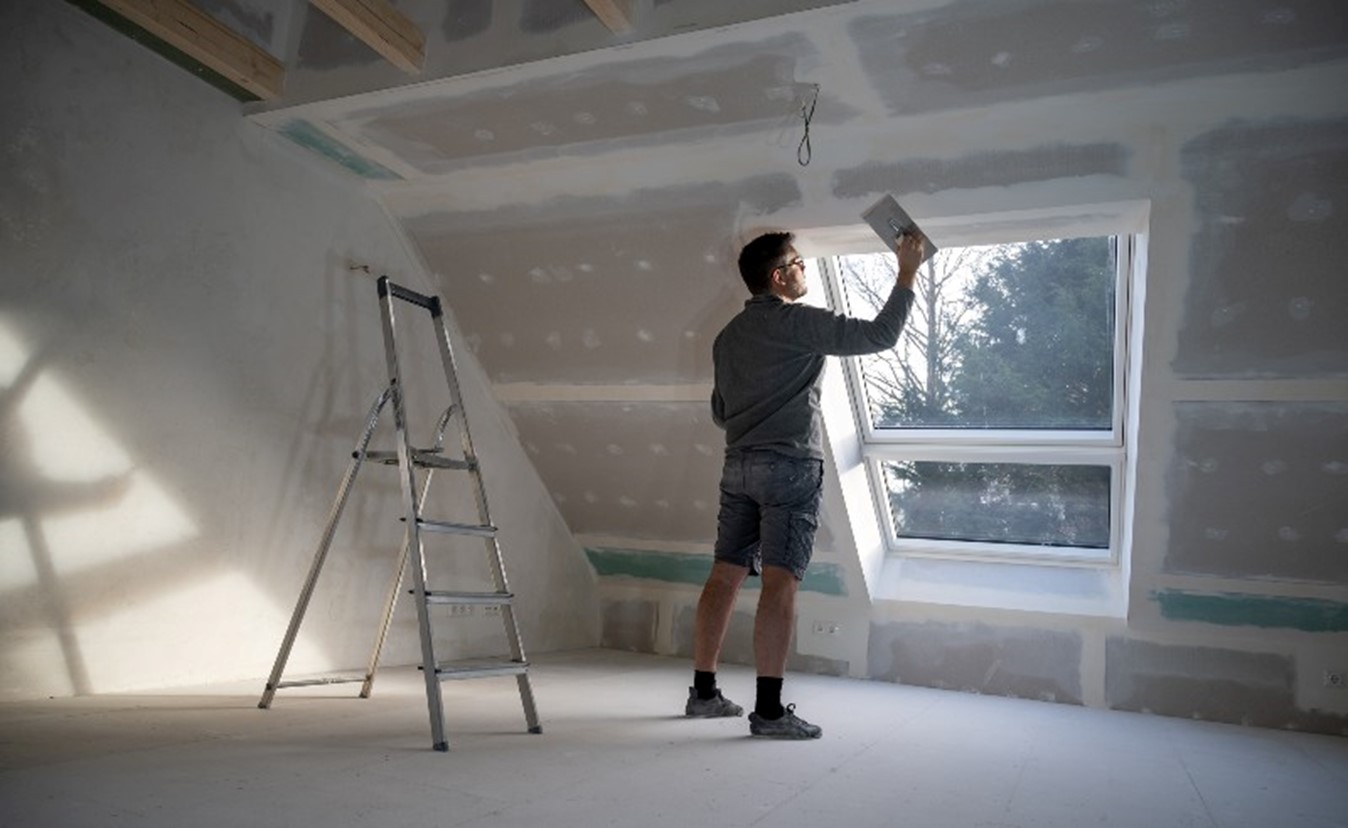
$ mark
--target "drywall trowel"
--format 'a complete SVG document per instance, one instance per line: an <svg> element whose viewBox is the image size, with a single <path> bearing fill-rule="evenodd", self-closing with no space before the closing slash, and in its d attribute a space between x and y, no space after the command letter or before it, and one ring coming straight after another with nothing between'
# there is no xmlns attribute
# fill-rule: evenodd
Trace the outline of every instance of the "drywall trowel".
<svg viewBox="0 0 1348 828"><path fill-rule="evenodd" d="M896 201L891 195L885 195L861 215L862 217L892 252L897 253L898 237L905 233L914 232L926 235ZM936 252L937 248L930 238L926 237L924 261L929 258Z"/></svg>

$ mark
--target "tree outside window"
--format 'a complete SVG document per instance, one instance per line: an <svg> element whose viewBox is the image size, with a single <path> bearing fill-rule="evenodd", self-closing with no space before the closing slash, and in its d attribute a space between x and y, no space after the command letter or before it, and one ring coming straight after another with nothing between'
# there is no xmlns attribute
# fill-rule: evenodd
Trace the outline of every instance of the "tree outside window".
<svg viewBox="0 0 1348 828"><path fill-rule="evenodd" d="M1060 443L1074 434L1110 434L1116 421L1116 291L1119 278L1115 238L1095 237L943 249L922 265L915 287L916 300L898 347L856 360L868 426L868 444L892 442L921 447L921 459L904 459L902 449L885 452L875 465L896 538L978 543L1104 549L1110 545L1111 465L1042 452L1042 435L1053 433ZM883 303L895 279L893 254L840 256L833 264L852 313L873 314ZM970 444L998 450L982 458ZM943 445L951 447L948 458L939 456Z"/></svg>

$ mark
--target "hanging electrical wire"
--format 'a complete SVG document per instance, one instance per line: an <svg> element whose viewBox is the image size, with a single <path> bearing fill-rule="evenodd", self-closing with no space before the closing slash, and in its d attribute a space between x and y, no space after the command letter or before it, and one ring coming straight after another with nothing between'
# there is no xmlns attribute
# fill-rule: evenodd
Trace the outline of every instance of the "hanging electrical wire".
<svg viewBox="0 0 1348 828"><path fill-rule="evenodd" d="M801 108L801 115L803 122L803 136L798 148L797 156L798 164L803 167L810 163L812 152L810 128L818 98L820 88L818 84L811 84L812 89L808 102L803 102Z"/></svg>

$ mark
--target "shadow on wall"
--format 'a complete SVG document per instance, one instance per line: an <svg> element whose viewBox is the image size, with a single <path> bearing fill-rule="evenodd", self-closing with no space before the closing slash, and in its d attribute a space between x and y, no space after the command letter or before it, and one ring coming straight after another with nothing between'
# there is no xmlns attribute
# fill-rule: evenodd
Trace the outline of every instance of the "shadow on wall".
<svg viewBox="0 0 1348 828"><path fill-rule="evenodd" d="M29 349L10 325L0 320L0 574L0 694L21 696L93 693L128 686L150 658L181 658L207 664L215 652L205 623L192 624L195 612L208 602L229 603L240 618L253 614L279 626L282 615L245 576L207 567L191 547L202 529L154 476L141 468L50 366L57 350L51 342ZM178 637L202 643L195 654L165 643L159 632L175 626L193 631Z"/></svg>
<svg viewBox="0 0 1348 828"><path fill-rule="evenodd" d="M81 408L64 386L42 370L53 352L49 342L28 354L8 327L0 326L0 368L6 384L0 392L0 428L5 436L0 457L0 521L6 540L0 594L6 594L5 626L26 625L40 620L54 635L71 689L80 695L94 691L63 578L138 551L138 547L176 541L195 532L195 527L148 476L135 469L129 457ZM91 530L111 519L131 530L119 537ZM6 617L22 606L38 610L37 618ZM37 596L36 602L19 600L24 593ZM26 546L28 560L20 559Z"/></svg>
<svg viewBox="0 0 1348 828"><path fill-rule="evenodd" d="M0 460L0 521L15 529L31 553L32 586L44 596L48 624L55 632L73 691L83 694L91 691L86 664L73 630L67 603L54 568L51 548L45 536L42 517L110 509L125 499L133 481L130 470L105 473L97 470L95 479L63 479L45 474L35 457L35 439L27 434L31 425L41 425L44 416L24 417L20 406L30 396L51 350L46 345L24 358L6 330L0 328L0 352L6 373L15 372L0 394L0 431L4 437ZM6 572L15 573L23 566L16 561L3 566ZM40 407L42 392L53 393L53 389L43 387L35 396ZM5 544L11 554L20 552L19 544ZM21 585L6 583L6 587Z"/></svg>

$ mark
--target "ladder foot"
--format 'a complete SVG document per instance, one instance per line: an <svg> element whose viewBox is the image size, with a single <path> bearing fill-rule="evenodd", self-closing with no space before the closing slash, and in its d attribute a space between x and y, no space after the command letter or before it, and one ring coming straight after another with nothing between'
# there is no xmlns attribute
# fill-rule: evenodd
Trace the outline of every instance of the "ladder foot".
<svg viewBox="0 0 1348 828"><path fill-rule="evenodd" d="M532 734L541 734L543 731L542 727L543 726L539 725L528 728L528 732Z"/></svg>
<svg viewBox="0 0 1348 828"><path fill-rule="evenodd" d="M441 752L448 752L448 742L440 742L433 745L434 750Z"/></svg>

